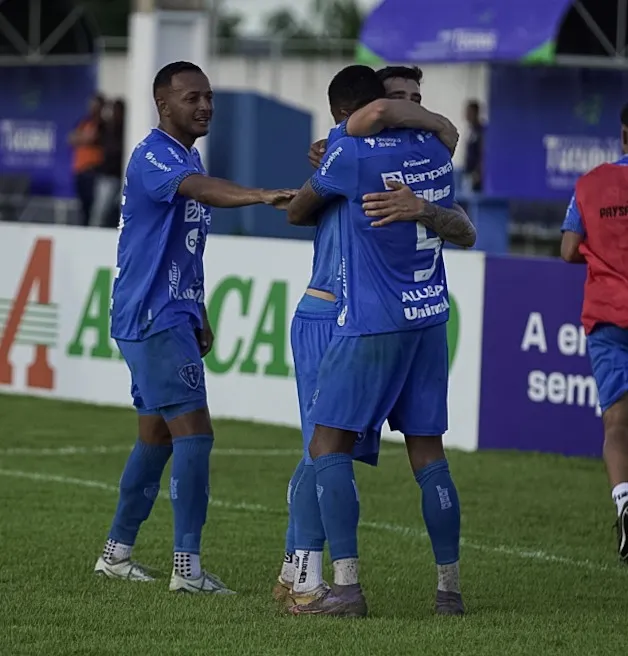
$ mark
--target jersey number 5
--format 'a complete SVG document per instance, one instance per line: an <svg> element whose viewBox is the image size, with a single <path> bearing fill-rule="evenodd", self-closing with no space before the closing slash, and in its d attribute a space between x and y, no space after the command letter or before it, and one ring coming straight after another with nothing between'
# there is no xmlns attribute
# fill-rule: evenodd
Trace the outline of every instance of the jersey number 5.
<svg viewBox="0 0 628 656"><path fill-rule="evenodd" d="M417 231L416 251L433 251L433 259L430 268L426 269L414 270L414 282L423 282L429 280L435 271L437 262L442 246L442 240L438 237L427 238L427 231L424 225L419 222L416 223Z"/></svg>

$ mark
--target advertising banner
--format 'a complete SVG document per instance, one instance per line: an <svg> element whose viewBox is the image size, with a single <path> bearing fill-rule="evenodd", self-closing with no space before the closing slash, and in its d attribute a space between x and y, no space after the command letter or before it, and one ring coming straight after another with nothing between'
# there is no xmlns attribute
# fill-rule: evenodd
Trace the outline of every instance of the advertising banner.
<svg viewBox="0 0 628 656"><path fill-rule="evenodd" d="M105 404L130 405L129 372L109 334L109 305L115 270L117 235L115 231L62 226L14 226L0 224L0 258L3 274L0 278L0 390ZM312 252L311 243L281 240L215 236L208 240L206 250L206 293L208 309L216 335L213 352L205 359L210 410L216 416L295 426L300 425L288 329L294 309L309 280ZM451 371L450 390L450 430L445 438L447 445L473 451L477 448L484 271L484 257L481 253L445 252L452 295L452 313L449 327Z"/></svg>
<svg viewBox="0 0 628 656"><path fill-rule="evenodd" d="M90 65L52 67L2 67L2 92L0 96L0 175L24 175L30 178L32 195L70 197L74 195L74 187L72 171L72 151L67 142L68 135L87 111L87 103L95 88L95 68Z"/></svg>
<svg viewBox="0 0 628 656"><path fill-rule="evenodd" d="M479 442L479 448L507 448L561 453L567 455L596 456L601 454L603 434L596 387L586 350L586 339L580 320L585 272L585 266L569 265L557 260L487 257L486 274Z"/></svg>
<svg viewBox="0 0 628 656"><path fill-rule="evenodd" d="M621 155L619 114L628 96L628 71L616 70L508 66L495 64L490 71L489 118L485 147L485 189L491 196L527 199L569 199L578 177L601 163L618 159Z"/></svg>

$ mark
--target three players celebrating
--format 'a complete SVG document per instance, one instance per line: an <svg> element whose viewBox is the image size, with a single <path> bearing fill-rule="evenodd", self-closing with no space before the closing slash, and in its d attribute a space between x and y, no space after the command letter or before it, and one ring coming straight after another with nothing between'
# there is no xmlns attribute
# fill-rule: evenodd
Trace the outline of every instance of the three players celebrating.
<svg viewBox="0 0 628 656"><path fill-rule="evenodd" d="M379 75L367 67L351 66L337 74L329 88L330 107L338 125L330 134L321 166L300 191L250 189L206 176L193 142L207 132L212 113L212 93L207 79L196 66L180 61L159 71L153 86L161 124L134 150L125 180L118 259L119 274L113 289L112 333L131 371L133 400L139 416L139 436L122 475L118 508L96 572L115 578L153 580L147 570L130 558L141 523L149 516L167 460L173 457L170 491L175 521L174 563L170 586L173 591L231 593L221 580L201 569L199 553L209 494L209 459L214 436L207 406L202 359L214 341L204 307L202 256L210 220L209 206L234 207L264 202L287 210L291 223L317 225L312 279L294 317L292 339L303 428L304 454L289 488L290 514L285 563L275 594L287 598L293 614L364 616L368 608L358 580L357 530L359 503L353 468L353 457L376 465L381 427L386 420L405 435L411 465L423 495L423 513L434 550L438 572L436 608L440 614L463 614L458 565L460 514L457 493L443 452L442 435L447 429L448 356L445 326L449 308L445 270L441 251L443 238L467 248L475 242L474 228L455 203L451 154L458 137L449 122L420 108L420 77L411 69L398 68ZM322 581L322 549L327 540L335 569L332 587ZM410 100L385 100L387 92L392 98L409 95Z"/></svg>

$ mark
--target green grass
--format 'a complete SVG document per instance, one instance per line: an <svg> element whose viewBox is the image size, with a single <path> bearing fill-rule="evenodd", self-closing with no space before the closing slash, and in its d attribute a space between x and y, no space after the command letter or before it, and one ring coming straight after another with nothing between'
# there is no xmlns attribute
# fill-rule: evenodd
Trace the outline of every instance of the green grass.
<svg viewBox="0 0 628 656"><path fill-rule="evenodd" d="M370 606L370 617L364 621L283 616L269 595L282 558L286 483L298 458L300 436L295 430L229 421L216 421L216 452L212 459L212 495L203 553L204 564L240 593L234 598L204 598L172 595L168 592L172 523L169 503L161 498L140 535L135 557L163 572L155 586L96 579L91 572L107 532L116 501L115 489L127 454L123 451L43 455L38 450L65 447L131 447L136 423L132 411L0 395L0 655L24 654L165 655L393 655L613 654L625 646L628 572L616 563L611 525L614 517L602 464L598 461L516 453L449 454L463 506L462 575L468 613L465 618L438 618L431 615L436 578L429 542L425 539L418 491L401 446L386 443L380 467L357 466L363 524L360 531L363 582ZM226 449L287 449L289 453L261 456L225 454ZM103 489L81 485L76 479L106 483Z"/></svg>

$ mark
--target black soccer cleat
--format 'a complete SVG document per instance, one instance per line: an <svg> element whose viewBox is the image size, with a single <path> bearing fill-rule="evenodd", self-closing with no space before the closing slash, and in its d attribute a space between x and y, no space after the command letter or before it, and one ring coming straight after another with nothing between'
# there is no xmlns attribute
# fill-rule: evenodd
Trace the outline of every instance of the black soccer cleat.
<svg viewBox="0 0 628 656"><path fill-rule="evenodd" d="M618 555L621 561L628 564L628 501L623 507L615 525L617 532L617 543Z"/></svg>
<svg viewBox="0 0 628 656"><path fill-rule="evenodd" d="M461 616L465 614L465 610L461 594L453 592L449 592L441 590L437 590L435 609L436 615Z"/></svg>

